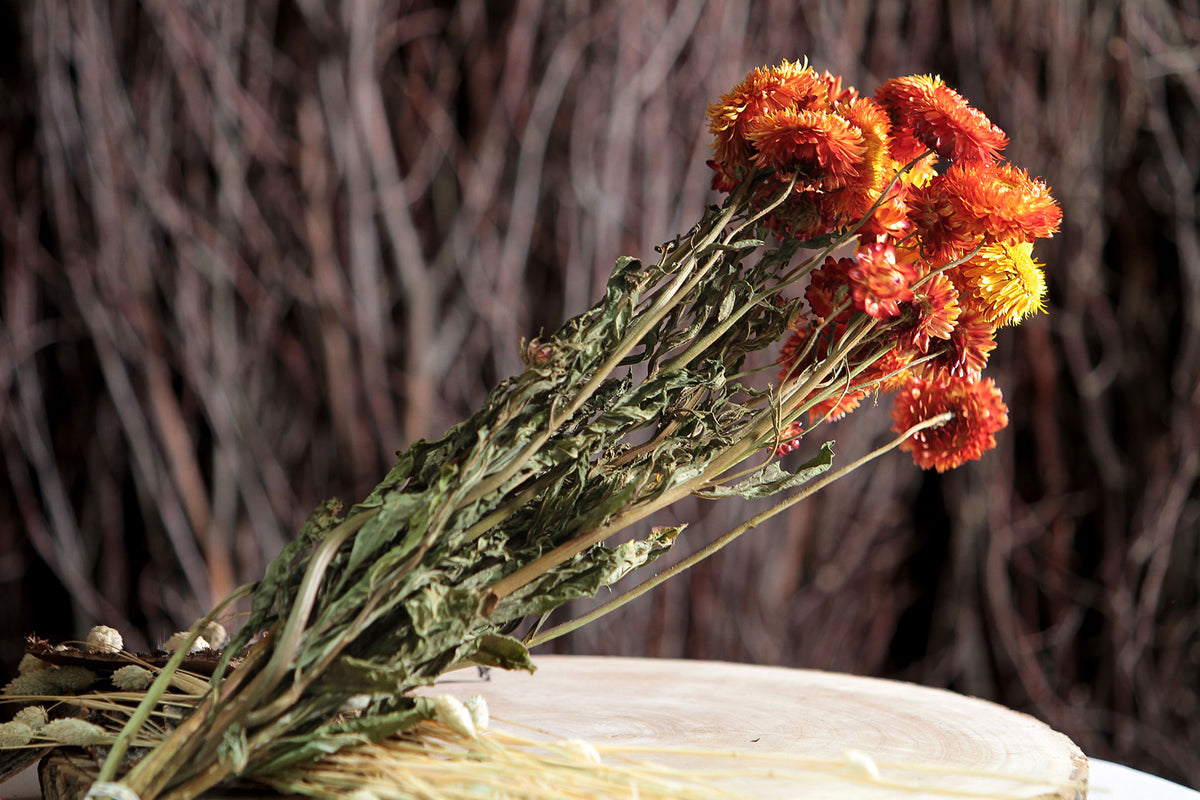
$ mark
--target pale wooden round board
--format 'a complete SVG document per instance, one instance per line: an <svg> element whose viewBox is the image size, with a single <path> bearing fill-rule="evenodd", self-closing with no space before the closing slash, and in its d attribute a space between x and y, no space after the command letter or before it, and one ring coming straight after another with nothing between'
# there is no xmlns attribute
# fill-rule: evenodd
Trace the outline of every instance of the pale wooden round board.
<svg viewBox="0 0 1200 800"><path fill-rule="evenodd" d="M663 751L636 757L682 771L732 773L711 782L747 798L862 798L866 800L972 798L1063 798L1079 800L1086 797L1087 760L1077 746L1036 719L989 702L913 684L814 671L706 661L536 655L537 674L491 670L487 681L470 671L455 672L425 693L448 693L463 698L477 694L484 696L496 725L528 726L546 736L581 739L600 748L608 759L617 747L652 747Z"/></svg>

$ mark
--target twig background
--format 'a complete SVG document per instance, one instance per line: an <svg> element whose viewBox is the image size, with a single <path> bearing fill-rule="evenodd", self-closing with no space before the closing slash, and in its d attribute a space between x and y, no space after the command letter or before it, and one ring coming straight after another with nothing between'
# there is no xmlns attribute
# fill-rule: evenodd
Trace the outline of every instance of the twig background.
<svg viewBox="0 0 1200 800"><path fill-rule="evenodd" d="M1200 157L1200 9L1192 2L763 2L647 0L636 9L605 3L256 0L224 3L44 0L0 3L0 591L11 603L0 621L0 658L11 673L26 633L73 638L97 622L121 627L132 645L145 647L191 621L238 583L254 579L321 498L359 499L389 467L395 451L464 417L495 382L519 369L518 343L593 303L617 255L642 255L695 220L710 194L704 107L756 65L804 56L868 92L889 76L936 71L1011 134L1010 159L1047 179L1066 211L1062 233L1037 255L1048 264L1051 311L1004 332L991 369L1013 413L997 453L944 477L919 473L900 455L863 470L621 612L554 645L559 650L748 660L892 676L950 687L1032 712L1074 738L1086 751L1200 786L1200 505L1200 246L1196 202ZM677 512L694 521L676 559L752 513L744 505L695 503ZM829 431L844 459L869 449L889 424L883 409L868 409Z"/></svg>

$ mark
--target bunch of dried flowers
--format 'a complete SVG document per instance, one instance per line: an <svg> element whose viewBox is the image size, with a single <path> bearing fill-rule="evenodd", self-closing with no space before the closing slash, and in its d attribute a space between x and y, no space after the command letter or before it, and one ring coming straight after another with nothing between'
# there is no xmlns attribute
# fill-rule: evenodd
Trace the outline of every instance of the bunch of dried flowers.
<svg viewBox="0 0 1200 800"><path fill-rule="evenodd" d="M277 777L349 746L386 739L448 713L410 691L468 664L533 670L528 648L607 611L707 555L861 463L899 445L923 468L950 469L989 450L1008 417L999 390L981 375L1000 328L1042 308L1045 284L1031 244L1055 232L1062 214L1043 183L999 159L1007 137L980 112L935 77L890 79L870 98L802 62L755 70L708 111L714 140L714 186L728 195L689 231L662 246L653 265L628 257L617 262L602 301L552 334L522 345L526 370L496 387L481 410L438 440L413 444L370 495L343 514L338 503L322 505L261 579L229 600L250 596L250 613L207 676L180 689L178 671L219 608L196 625L163 667L134 662L158 677L127 698L128 713L91 714L109 748L92 795L188 798L233 777ZM513 635L567 601L592 595L665 552L683 527L657 528L615 547L605 542L684 497L768 497L784 498L690 557L577 622ZM893 393L896 440L834 472L831 442L814 447L807 462L787 470L783 459L822 423L849 414L868 394ZM130 745L145 745L148 726L155 726L154 747L131 758ZM106 651L114 669L133 662ZM37 694L22 691L14 700L41 702Z"/></svg>

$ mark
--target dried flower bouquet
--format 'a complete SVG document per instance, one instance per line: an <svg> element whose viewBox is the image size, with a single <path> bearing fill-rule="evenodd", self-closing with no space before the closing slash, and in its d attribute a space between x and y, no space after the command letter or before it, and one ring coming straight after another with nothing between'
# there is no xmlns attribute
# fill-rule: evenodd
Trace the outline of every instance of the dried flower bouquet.
<svg viewBox="0 0 1200 800"><path fill-rule="evenodd" d="M412 444L370 495L344 513L335 502L321 506L257 584L245 587L196 625L164 667L120 652L84 669L112 680L115 667L135 666L150 683L132 691L68 690L52 679L53 648L6 688L7 699L35 708L51 702L87 712L87 745L103 745L104 760L92 796L187 799L234 777L271 779L346 748L394 737L447 713L411 690L468 664L533 670L527 648L570 630L676 573L870 458L898 445L921 467L946 470L983 454L1007 421L1007 410L993 382L981 376L999 328L1042 308L1045 287L1032 242L1055 233L1062 214L1044 184L1000 159L1006 135L936 77L889 79L869 98L801 62L754 71L709 109L715 187L728 195L689 231L660 247L655 263L621 258L599 303L552 334L522 344L525 371L497 386L481 410L438 440ZM656 528L618 546L606 541L682 498L764 497L783 495L773 507L583 619L515 638L519 625L616 581L664 553L683 527ZM864 396L892 392L897 439L835 472L831 443L807 446L813 430L852 411ZM250 613L207 676L182 669L189 650L226 607L249 596ZM12 722L0 742L9 747L46 747L63 741L52 727ZM804 448L809 459L789 470L782 458Z"/></svg>

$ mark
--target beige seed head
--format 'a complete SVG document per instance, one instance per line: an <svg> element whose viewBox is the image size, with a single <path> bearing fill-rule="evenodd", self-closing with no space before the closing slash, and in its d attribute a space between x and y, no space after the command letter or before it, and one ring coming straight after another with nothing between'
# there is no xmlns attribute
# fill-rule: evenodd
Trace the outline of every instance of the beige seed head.
<svg viewBox="0 0 1200 800"><path fill-rule="evenodd" d="M229 642L229 637L227 631L220 623L214 621L207 624L201 632L201 635L213 649L219 649Z"/></svg>
<svg viewBox="0 0 1200 800"><path fill-rule="evenodd" d="M71 718L52 720L40 731L40 736L64 745L75 746L89 746L99 743L105 739L107 735L104 729L99 726L81 719Z"/></svg>
<svg viewBox="0 0 1200 800"><path fill-rule="evenodd" d="M489 727L490 721L490 716L488 706L485 699L482 695L472 695L464 700L464 704L470 715L475 728L478 730L485 730Z"/></svg>
<svg viewBox="0 0 1200 800"><path fill-rule="evenodd" d="M79 692L91 686L96 680L96 674L84 667L69 665L55 667L38 674L58 688L62 692Z"/></svg>
<svg viewBox="0 0 1200 800"><path fill-rule="evenodd" d="M17 711L13 719L14 722L19 722L28 726L35 732L44 727L48 721L48 715L46 709L42 706L26 706Z"/></svg>
<svg viewBox="0 0 1200 800"><path fill-rule="evenodd" d="M115 654L120 652L123 648L123 639L117 630L108 626L100 625L94 627L89 631L86 641L87 648L94 652Z"/></svg>
<svg viewBox="0 0 1200 800"><path fill-rule="evenodd" d="M457 698L447 694L442 694L433 698L435 718L456 732L468 738L475 738L477 734L471 714L463 703Z"/></svg>
<svg viewBox="0 0 1200 800"><path fill-rule="evenodd" d="M114 685L124 691L141 691L150 686L154 679L153 673L137 665L127 665L114 671L111 679Z"/></svg>
<svg viewBox="0 0 1200 800"><path fill-rule="evenodd" d="M188 631L180 631L172 635L162 646L163 650L173 653L184 645L189 635ZM194 653L210 648L209 644L204 637L198 637L187 652Z"/></svg>
<svg viewBox="0 0 1200 800"><path fill-rule="evenodd" d="M52 668L52 665L29 654L25 654L20 661L18 668L18 674L22 675L29 674Z"/></svg>
<svg viewBox="0 0 1200 800"><path fill-rule="evenodd" d="M0 748L20 747L27 744L31 741L34 731L28 724L14 720L0 724Z"/></svg>
<svg viewBox="0 0 1200 800"><path fill-rule="evenodd" d="M577 758L589 763L598 765L602 763L601 756L595 747L590 743L580 739L566 739L561 744L563 749Z"/></svg>

